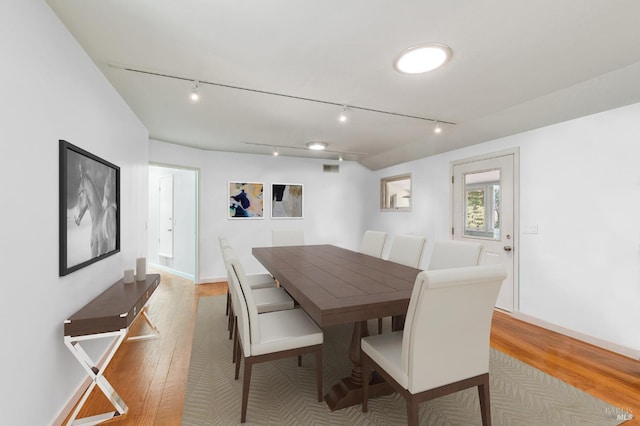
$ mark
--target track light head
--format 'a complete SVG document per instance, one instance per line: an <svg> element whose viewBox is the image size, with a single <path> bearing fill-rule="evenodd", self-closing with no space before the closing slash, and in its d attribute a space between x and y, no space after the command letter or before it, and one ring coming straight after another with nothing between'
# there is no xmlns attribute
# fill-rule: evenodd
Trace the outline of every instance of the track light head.
<svg viewBox="0 0 640 426"><path fill-rule="evenodd" d="M199 84L198 80L194 80L194 83L191 91L190 98L193 102L195 102L199 100L199 96L198 89Z"/></svg>
<svg viewBox="0 0 640 426"><path fill-rule="evenodd" d="M347 113L347 106L344 106L342 111L339 117L339 122L344 123L348 120Z"/></svg>

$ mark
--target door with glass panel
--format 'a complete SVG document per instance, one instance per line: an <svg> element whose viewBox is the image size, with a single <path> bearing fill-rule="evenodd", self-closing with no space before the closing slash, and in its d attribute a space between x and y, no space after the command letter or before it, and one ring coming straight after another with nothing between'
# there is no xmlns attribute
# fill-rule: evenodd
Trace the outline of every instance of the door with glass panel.
<svg viewBox="0 0 640 426"><path fill-rule="evenodd" d="M499 294L496 306L510 312L518 309L517 302L517 261L518 257L516 204L517 194L516 178L514 174L517 158L517 152L510 152L503 155L462 161L452 163L452 236L456 240L479 242L484 246L481 264L503 264L507 268L508 274Z"/></svg>

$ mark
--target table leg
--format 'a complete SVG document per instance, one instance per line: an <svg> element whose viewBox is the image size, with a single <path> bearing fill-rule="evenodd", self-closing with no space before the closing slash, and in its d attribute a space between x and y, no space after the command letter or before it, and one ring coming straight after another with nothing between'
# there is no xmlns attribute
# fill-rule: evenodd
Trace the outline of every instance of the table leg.
<svg viewBox="0 0 640 426"><path fill-rule="evenodd" d="M87 373L92 380L89 387L85 391L80 401L73 412L66 425L82 424L83 425L94 425L120 415L124 414L128 411L128 407L103 375L104 371L127 334L125 329L118 332L105 333L101 334L77 337L65 336L64 340L65 344ZM116 410L94 416L78 419L77 417L81 409L84 405L95 386L97 386ZM116 339L101 367L92 360L80 344L82 341L110 337L115 337Z"/></svg>
<svg viewBox="0 0 640 426"><path fill-rule="evenodd" d="M354 328L348 352L349 359L352 361L353 365L350 377L343 378L331 388L331 389L325 396L326 405L333 411L362 403L362 382L363 380L361 366L361 338L369 335L367 322L363 321L354 323ZM369 396L374 397L391 394L393 390L384 380L374 372L371 378L365 378L369 381Z"/></svg>

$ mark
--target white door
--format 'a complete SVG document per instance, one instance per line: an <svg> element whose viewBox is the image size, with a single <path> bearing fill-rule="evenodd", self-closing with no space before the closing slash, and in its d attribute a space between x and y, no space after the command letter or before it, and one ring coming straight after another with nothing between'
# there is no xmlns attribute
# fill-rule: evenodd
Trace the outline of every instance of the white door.
<svg viewBox="0 0 640 426"><path fill-rule="evenodd" d="M510 312L518 309L517 300L518 277L517 272L518 247L517 242L517 172L514 176L517 165L517 152L509 152L487 157L460 161L452 164L452 206L452 233L454 239L478 242L482 243L484 248L481 263L486 264L502 263L507 268L508 274L499 294L496 306Z"/></svg>
<svg viewBox="0 0 640 426"><path fill-rule="evenodd" d="M173 174L159 178L159 220L158 224L159 228L159 238L158 255L169 258L173 258L173 231L174 219L173 210L174 206L173 193Z"/></svg>

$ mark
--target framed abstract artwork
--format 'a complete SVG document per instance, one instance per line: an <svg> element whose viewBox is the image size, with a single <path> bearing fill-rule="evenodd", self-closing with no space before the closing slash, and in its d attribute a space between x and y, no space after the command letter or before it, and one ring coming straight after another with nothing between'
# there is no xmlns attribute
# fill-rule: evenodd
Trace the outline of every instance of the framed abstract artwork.
<svg viewBox="0 0 640 426"><path fill-rule="evenodd" d="M59 275L63 276L110 256L120 251L120 168L64 140L59 140Z"/></svg>
<svg viewBox="0 0 640 426"><path fill-rule="evenodd" d="M234 182L230 181L228 185L228 219L263 219L264 215L264 187L263 183Z"/></svg>
<svg viewBox="0 0 640 426"><path fill-rule="evenodd" d="M277 184L273 183L272 189L271 217L274 219L303 219L303 184Z"/></svg>

